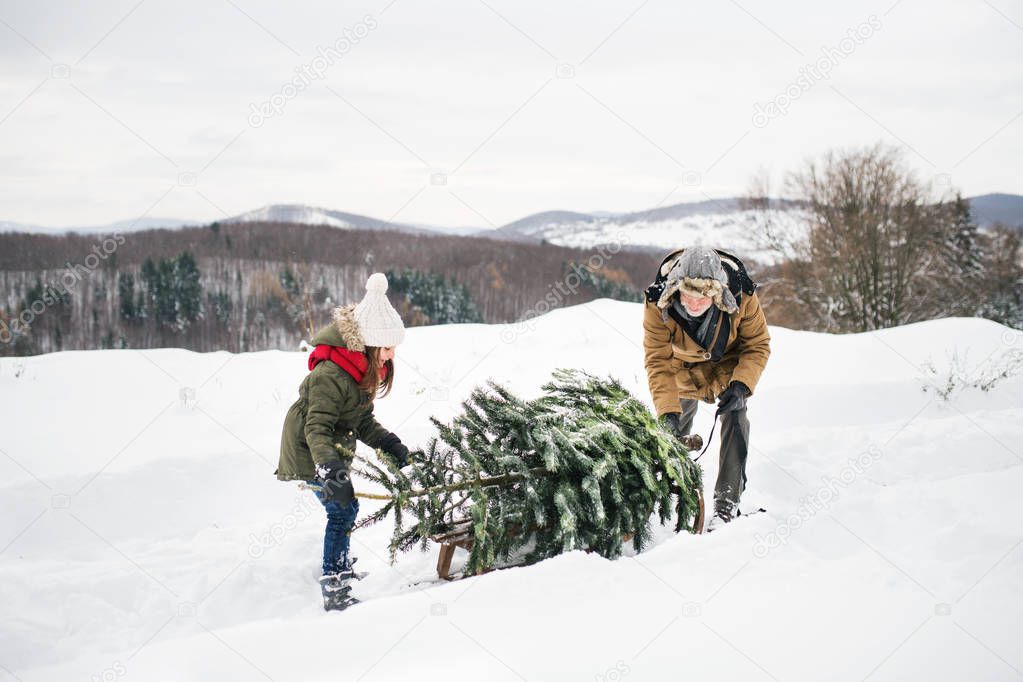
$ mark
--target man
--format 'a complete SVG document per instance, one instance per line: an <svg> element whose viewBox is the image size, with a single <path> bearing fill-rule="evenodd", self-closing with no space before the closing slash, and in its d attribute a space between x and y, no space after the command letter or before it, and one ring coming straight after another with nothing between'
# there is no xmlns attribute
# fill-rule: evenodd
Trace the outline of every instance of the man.
<svg viewBox="0 0 1023 682"><path fill-rule="evenodd" d="M733 519L746 482L745 469L748 451L749 423L746 413L746 401L752 395L770 354L768 327L752 282L740 260L725 252L696 245L673 252L663 260L653 283L647 288L644 309L644 339L645 361L651 395L657 413L679 439L690 433L699 400L717 404L721 423L720 465L714 493L714 513L723 523Z"/></svg>

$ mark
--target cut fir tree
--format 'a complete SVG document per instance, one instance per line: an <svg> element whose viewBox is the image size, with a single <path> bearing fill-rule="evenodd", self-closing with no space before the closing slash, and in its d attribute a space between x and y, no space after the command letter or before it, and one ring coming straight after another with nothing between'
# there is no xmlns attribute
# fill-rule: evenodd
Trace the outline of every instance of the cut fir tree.
<svg viewBox="0 0 1023 682"><path fill-rule="evenodd" d="M471 548L464 572L478 574L504 562L531 563L579 548L610 558L618 557L627 538L639 552L651 538L651 519L655 514L663 526L674 516L676 531L695 532L702 488L701 468L689 458L687 449L659 425L655 417L618 382L573 370L557 370L539 398L524 401L493 381L473 391L449 426L431 418L439 433L424 450L414 451L411 465L403 470L359 458L356 472L386 488L390 500L359 526L394 515L391 557L420 543L425 550L430 538L465 527Z"/></svg>

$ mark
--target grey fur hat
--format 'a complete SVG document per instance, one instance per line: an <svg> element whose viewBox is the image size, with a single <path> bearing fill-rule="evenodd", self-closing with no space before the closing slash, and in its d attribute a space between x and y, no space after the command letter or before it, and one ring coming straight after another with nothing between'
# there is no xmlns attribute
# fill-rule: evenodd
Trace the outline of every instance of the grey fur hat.
<svg viewBox="0 0 1023 682"><path fill-rule="evenodd" d="M697 297L708 296L712 298L716 307L728 313L735 313L738 309L737 301L728 286L728 277L721 262L721 258L713 248L702 246L693 246L683 250L677 258L665 262L661 268L661 274L666 275L665 284L657 304L659 308L665 309L670 303L671 297L677 292Z"/></svg>

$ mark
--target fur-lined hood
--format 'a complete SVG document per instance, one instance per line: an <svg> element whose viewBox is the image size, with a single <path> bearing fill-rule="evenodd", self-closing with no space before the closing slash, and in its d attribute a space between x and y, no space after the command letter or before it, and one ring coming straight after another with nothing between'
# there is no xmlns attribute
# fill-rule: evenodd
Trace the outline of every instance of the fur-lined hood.
<svg viewBox="0 0 1023 682"><path fill-rule="evenodd" d="M354 315L355 303L345 306L339 306L334 308L331 313L331 323L319 330L311 341L311 346L326 345L346 348L351 351L364 352L366 346Z"/></svg>
<svg viewBox="0 0 1023 682"><path fill-rule="evenodd" d="M681 290L697 295L708 295L712 297L716 306L726 312L733 313L737 311L744 294L751 295L755 292L758 286L749 276L742 261L728 252L718 249L711 250L720 260L720 264L712 263L717 276L698 279L684 278L673 281L670 276L675 265L681 260L686 249L680 249L668 254L661 262L654 281L645 291L647 300L656 304L663 310L667 305L667 299Z"/></svg>

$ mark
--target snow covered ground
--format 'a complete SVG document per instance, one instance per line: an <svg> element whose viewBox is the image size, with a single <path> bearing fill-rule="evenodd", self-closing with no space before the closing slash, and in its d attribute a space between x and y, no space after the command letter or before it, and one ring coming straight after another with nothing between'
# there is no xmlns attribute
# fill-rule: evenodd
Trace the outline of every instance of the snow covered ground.
<svg viewBox="0 0 1023 682"><path fill-rule="evenodd" d="M181 350L66 352L24 359L0 359L0 504L0 680L342 680L433 679L540 680L936 680L1012 680L1023 676L1018 624L1023 617L1023 465L1023 378L1009 379L990 392L963 390L947 403L922 390L925 360L943 371L954 348L975 363L1023 345L1023 336L986 320L949 318L870 334L832 336L773 328L773 355L749 411L752 433L745 506L769 509L704 536L676 536L662 528L648 551L611 562L582 552L453 583L435 583L436 550L407 554L392 568L386 562L387 523L355 533L353 546L369 576L355 588L363 603L343 613L323 613L316 583L324 512L310 494L274 479L280 426L306 368L302 353L198 354ZM399 351L396 391L378 404L378 417L411 445L423 445L431 433L428 416L449 417L472 386L491 376L530 396L558 365L612 374L648 401L641 349L640 305L602 300L549 313L527 325L467 325L412 329ZM695 428L706 437L713 410L702 407ZM708 488L717 474L714 453L703 459Z"/></svg>

